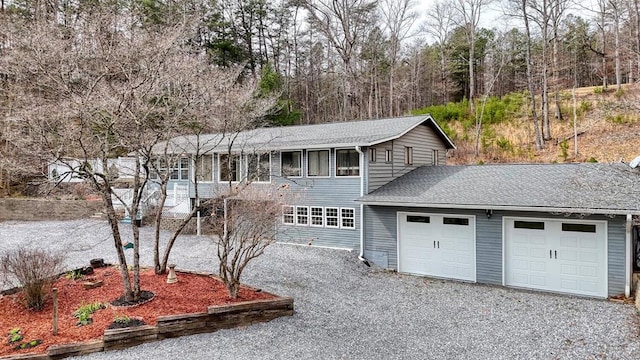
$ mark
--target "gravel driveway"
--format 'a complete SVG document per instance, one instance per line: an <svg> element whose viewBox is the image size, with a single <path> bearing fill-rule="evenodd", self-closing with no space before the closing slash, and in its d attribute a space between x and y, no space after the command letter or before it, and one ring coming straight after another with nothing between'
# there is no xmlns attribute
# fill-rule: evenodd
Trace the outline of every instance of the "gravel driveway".
<svg viewBox="0 0 640 360"><path fill-rule="evenodd" d="M91 354L78 359L462 359L639 359L640 355L639 321L634 307L612 302L511 290L499 287L453 282L403 275L365 266L357 261L356 254L345 251L288 245L274 245L247 269L243 282L282 295L292 296L295 300L295 315L248 327L155 342L115 352ZM113 246L105 222L84 220L61 222L0 222L0 253L20 244L67 252L69 266L85 265L91 258L102 257L111 262L115 261ZM212 242L206 237L182 236L174 249L173 260L180 268L212 271L215 267ZM151 264L151 228L142 228L142 263Z"/></svg>

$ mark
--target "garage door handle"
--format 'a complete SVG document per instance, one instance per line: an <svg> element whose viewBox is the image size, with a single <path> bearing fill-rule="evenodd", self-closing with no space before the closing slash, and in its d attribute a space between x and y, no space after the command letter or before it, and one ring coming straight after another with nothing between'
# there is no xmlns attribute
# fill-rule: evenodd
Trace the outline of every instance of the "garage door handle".
<svg viewBox="0 0 640 360"><path fill-rule="evenodd" d="M557 251L558 250L554 251L555 259L557 259Z"/></svg>
<svg viewBox="0 0 640 360"><path fill-rule="evenodd" d="M552 257L552 250L550 250L550 260Z"/></svg>
<svg viewBox="0 0 640 360"><path fill-rule="evenodd" d="M439 243L441 242L437 241L437 247L440 248L440 244Z"/></svg>
<svg viewBox="0 0 640 360"><path fill-rule="evenodd" d="M436 248L436 241L434 241L433 247Z"/></svg>

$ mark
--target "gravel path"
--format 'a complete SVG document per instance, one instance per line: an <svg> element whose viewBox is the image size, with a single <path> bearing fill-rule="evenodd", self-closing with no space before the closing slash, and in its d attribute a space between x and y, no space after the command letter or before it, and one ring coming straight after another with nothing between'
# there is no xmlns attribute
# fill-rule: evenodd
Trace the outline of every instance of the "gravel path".
<svg viewBox="0 0 640 360"><path fill-rule="evenodd" d="M295 297L295 316L248 327L155 342L115 352L90 354L77 359L423 359L640 359L639 318L633 306L604 301L511 290L499 287L452 282L404 275L366 267L357 261L356 254L345 251L288 245L273 245L247 269L244 282L278 294ZM102 257L111 262L115 261L113 246L105 222L83 220L63 222L0 222L0 253L21 243L67 253L69 266L85 265L91 258ZM215 268L212 242L205 237L182 236L172 255L179 268L209 270ZM142 228L142 263L151 264L151 228Z"/></svg>

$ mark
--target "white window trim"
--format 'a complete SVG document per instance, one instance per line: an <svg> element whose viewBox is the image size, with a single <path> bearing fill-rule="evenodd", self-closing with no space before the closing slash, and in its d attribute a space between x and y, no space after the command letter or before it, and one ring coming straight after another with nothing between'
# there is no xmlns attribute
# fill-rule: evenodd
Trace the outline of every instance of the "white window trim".
<svg viewBox="0 0 640 360"><path fill-rule="evenodd" d="M358 160L359 164L358 165L359 175L338 175L338 169L337 158L338 158L337 154L339 150L352 150L357 152L355 149L351 148L339 148L335 149L335 154L333 164L334 162L335 176L337 178L360 178L363 171L362 156L361 154L358 154Z"/></svg>
<svg viewBox="0 0 640 360"><path fill-rule="evenodd" d="M355 208L344 207L340 207L342 208L339 208L339 227L342 229L346 229L355 230L356 228L356 215ZM353 212L353 218L346 218L349 219L353 219L353 227L347 227L343 226L343 221L342 211L343 209L348 210L352 210Z"/></svg>
<svg viewBox="0 0 640 360"><path fill-rule="evenodd" d="M298 226L309 226L310 222L310 214L309 207L307 206L295 206L295 225ZM299 223L298 220L298 209L301 208L306 208L307 212L306 216L307 220L307 223Z"/></svg>
<svg viewBox="0 0 640 360"><path fill-rule="evenodd" d="M309 226L314 227L324 227L325 223L325 208L320 206L310 206L309 209ZM312 219L314 217L313 212L314 207L316 209L320 208L322 212L320 216L322 220L322 224L318 225L314 225Z"/></svg>
<svg viewBox="0 0 640 360"><path fill-rule="evenodd" d="M389 164L392 163L393 163L393 149L387 148L385 150L385 163Z"/></svg>
<svg viewBox="0 0 640 360"><path fill-rule="evenodd" d="M281 149L279 159L280 157L280 175L281 177L292 178L302 178L304 174L304 170L303 157L304 155L302 150L282 150ZM301 161L300 168L300 176L296 176L284 175L282 169L283 169L282 162L282 157L283 159L282 153L284 153L285 152L299 152L300 154L300 163Z"/></svg>
<svg viewBox="0 0 640 360"><path fill-rule="evenodd" d="M437 166L439 163L439 150L437 149L432 149L432 164L433 166Z"/></svg>
<svg viewBox="0 0 640 360"><path fill-rule="evenodd" d="M405 146L404 151L404 164L409 166L413 165L414 161L413 160L413 147L407 146Z"/></svg>
<svg viewBox="0 0 640 360"><path fill-rule="evenodd" d="M331 150L329 149L310 149L306 151L305 150L306 165L304 168L304 174L306 177L313 178L330 178L331 176ZM309 175L309 152L313 152L311 151L328 151L328 166L329 174L325 176Z"/></svg>
<svg viewBox="0 0 640 360"><path fill-rule="evenodd" d="M341 211L339 207L325 207L324 210L324 223L326 228L340 228L341 221L340 217ZM335 217L337 221L337 225L336 226L330 225L328 225L327 216L327 209L336 209L337 211L336 217Z"/></svg>
<svg viewBox="0 0 640 360"><path fill-rule="evenodd" d="M373 147L370 147L368 150L368 162L371 163L376 163L377 161L377 148Z"/></svg>
<svg viewBox="0 0 640 360"><path fill-rule="evenodd" d="M234 156L238 157L238 166L240 169L239 174L240 172L241 178L242 176L242 172L243 162L241 154L233 153L230 154L226 153L218 153L218 157L217 176L217 182L220 183L227 183L230 181L226 180L222 180L221 177L221 161L220 157L224 155ZM238 183L240 182L244 179L243 178L232 181L230 182L232 183Z"/></svg>
<svg viewBox="0 0 640 360"><path fill-rule="evenodd" d="M296 224L296 216L295 209L296 207L292 205L283 205L282 208L282 224L284 225L291 226L295 226ZM286 216L289 215L293 217L293 222L285 222L285 216ZM292 214L287 214L284 208L288 208L292 210Z"/></svg>
<svg viewBox="0 0 640 360"><path fill-rule="evenodd" d="M249 177L249 156L253 155L257 155L258 157L258 166L259 164L259 157L262 155L268 154L269 158L269 167L268 172L269 178L267 181L263 181L255 180L257 181L252 181L252 183L260 184L264 184L271 183L272 179L271 175L272 173L272 161L271 152L263 152L265 153L260 153L246 154L243 159L244 160L246 164L245 168L246 172L243 177L243 179L248 181Z"/></svg>

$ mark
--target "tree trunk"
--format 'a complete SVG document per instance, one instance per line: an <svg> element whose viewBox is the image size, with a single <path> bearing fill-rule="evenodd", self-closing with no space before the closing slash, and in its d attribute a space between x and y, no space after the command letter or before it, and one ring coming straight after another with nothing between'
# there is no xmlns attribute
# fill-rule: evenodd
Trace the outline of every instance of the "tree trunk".
<svg viewBox="0 0 640 360"><path fill-rule="evenodd" d="M134 296L131 285L131 281L128 270L127 262L122 245L122 240L118 226L118 221L111 198L110 186L107 184L100 185L100 189L104 204L108 221L112 231L115 246L120 266L120 272L122 279L125 301L133 301Z"/></svg>
<svg viewBox="0 0 640 360"><path fill-rule="evenodd" d="M531 37L529 25L528 16L526 9L527 4L527 0L523 0L521 2L526 33L526 52L525 52L527 67L526 71L527 75L527 84L530 96L531 96L531 111L534 129L536 149L541 150L544 144L542 135L540 129L536 112L536 105L532 71L531 48Z"/></svg>
<svg viewBox="0 0 640 360"><path fill-rule="evenodd" d="M163 178L160 189L161 193L159 202L157 210L154 219L154 240L154 269L156 274L164 274L166 270L166 267L161 266L160 259L159 241L160 237L160 226L162 219L162 211L164 207L166 201L167 195L167 187L168 183Z"/></svg>

